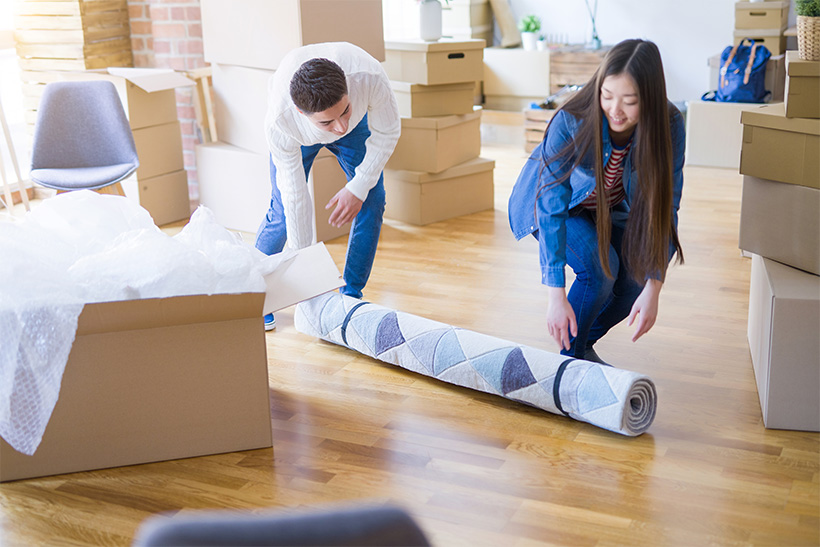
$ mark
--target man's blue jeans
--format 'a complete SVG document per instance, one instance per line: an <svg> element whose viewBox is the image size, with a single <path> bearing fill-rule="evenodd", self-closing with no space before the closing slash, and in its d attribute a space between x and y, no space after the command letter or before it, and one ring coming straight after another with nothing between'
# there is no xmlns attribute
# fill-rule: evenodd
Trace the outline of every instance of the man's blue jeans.
<svg viewBox="0 0 820 547"><path fill-rule="evenodd" d="M343 275L346 285L339 291L343 294L361 299L363 289L369 278L374 260L383 219L385 204L385 193L382 173L377 183L370 191L351 226ZM302 146L303 166L307 177L317 154L323 146L335 155L346 176L348 181L354 177L356 168L364 158L366 150L365 143L370 134L366 117L347 135L332 143ZM266 254L271 255L282 251L287 239L285 215L280 192L276 183L276 168L271 160L270 165L270 177L272 186L270 207L257 232L256 248ZM322 208L326 204L316 204Z"/></svg>
<svg viewBox="0 0 820 547"><path fill-rule="evenodd" d="M611 243L609 249L609 265L613 278L607 277L602 269L597 246L597 232L594 213L580 206L571 211L567 220L567 264L575 271L576 278L568 293L568 299L576 315L578 335L570 338L571 346L569 350L562 350L561 354L583 358L585 351L589 349L613 327L628 316L635 301L643 288L630 277L622 258L622 243L624 232L626 210L623 202L612 209Z"/></svg>

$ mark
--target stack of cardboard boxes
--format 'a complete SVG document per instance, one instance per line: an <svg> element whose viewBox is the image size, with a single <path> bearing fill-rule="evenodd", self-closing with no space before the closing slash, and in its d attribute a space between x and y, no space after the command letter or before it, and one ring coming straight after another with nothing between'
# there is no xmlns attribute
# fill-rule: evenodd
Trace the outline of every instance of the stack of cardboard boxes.
<svg viewBox="0 0 820 547"><path fill-rule="evenodd" d="M481 148L480 111L474 111L473 104L474 83L482 79L484 40L442 40L437 42L409 41L387 42L384 67L392 83L402 118L402 134L385 171L385 186L387 194L386 217L413 224L422 225L493 208L493 175L494 161L479 157Z"/></svg>
<svg viewBox="0 0 820 547"><path fill-rule="evenodd" d="M228 228L255 233L270 204L269 152L264 131L269 80L286 54L294 48L311 43L346 41L359 46L380 61L384 60L384 39L382 27L382 5L380 0L291 0L276 2L265 0L202 0L204 56L213 69L214 112L219 142L199 145L196 150L201 203L212 209L218 222ZM314 162L308 182L314 202L315 241L326 241L348 233L350 225L335 229L326 222L330 213L324 207L331 197L347 183L344 173L333 155L323 149Z"/></svg>
<svg viewBox="0 0 820 547"><path fill-rule="evenodd" d="M741 137L740 117L742 112L758 108L758 103L722 103L706 101L689 101L687 105L687 165L738 169L740 159ZM738 45L745 37L763 45L770 51L771 57L766 66L765 89L771 92L770 103L783 102L785 81L785 58L786 38L784 34L787 25L790 3L786 1L766 1L762 2L735 2L735 24L733 45ZM722 54L718 53L707 60L710 70L709 90L718 90Z"/></svg>
<svg viewBox="0 0 820 547"><path fill-rule="evenodd" d="M752 266L749 311L748 337L764 422L770 428L820 431L820 336L820 173L820 62L801 60L795 50L786 53L786 85L785 102L742 113L743 133L740 172L744 174L739 247L752 254Z"/></svg>

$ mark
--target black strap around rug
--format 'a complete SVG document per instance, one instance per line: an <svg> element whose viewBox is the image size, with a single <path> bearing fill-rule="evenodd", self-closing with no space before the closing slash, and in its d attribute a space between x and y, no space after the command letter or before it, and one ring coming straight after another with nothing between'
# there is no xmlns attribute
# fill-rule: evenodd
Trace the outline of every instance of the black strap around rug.
<svg viewBox="0 0 820 547"><path fill-rule="evenodd" d="M364 305L370 302L360 302L352 308L349 311L346 315L344 320L341 326L341 331L342 339L345 345L348 346L346 335L346 329L349 322L352 318L353 313L359 308Z"/></svg>
<svg viewBox="0 0 820 547"><path fill-rule="evenodd" d="M572 358L568 358L560 364L556 373L553 385L553 395L556 406L559 411L568 417L572 417L562 407L560 399L560 383L565 370L569 364L578 359Z"/></svg>

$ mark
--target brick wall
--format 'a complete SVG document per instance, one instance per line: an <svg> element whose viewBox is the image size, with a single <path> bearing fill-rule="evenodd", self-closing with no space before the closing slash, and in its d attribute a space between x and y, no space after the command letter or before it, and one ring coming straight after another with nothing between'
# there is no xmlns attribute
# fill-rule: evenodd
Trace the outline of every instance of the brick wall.
<svg viewBox="0 0 820 547"><path fill-rule="evenodd" d="M183 71L204 67L200 4L199 0L128 0L134 61L135 67L168 68ZM188 174L189 192L192 203L195 207L199 197L194 149L197 139L195 129L195 113L193 103L194 87L178 89L176 93L178 115L181 125L185 167Z"/></svg>

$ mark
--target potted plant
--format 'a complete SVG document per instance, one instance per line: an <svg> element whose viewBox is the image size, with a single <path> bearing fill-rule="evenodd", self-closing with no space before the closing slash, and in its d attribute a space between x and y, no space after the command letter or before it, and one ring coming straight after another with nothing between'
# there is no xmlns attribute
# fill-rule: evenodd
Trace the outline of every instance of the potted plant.
<svg viewBox="0 0 820 547"><path fill-rule="evenodd" d="M795 7L795 12L797 16L798 48L799 55L801 59L813 61L820 60L820 0L796 0Z"/></svg>
<svg viewBox="0 0 820 547"><path fill-rule="evenodd" d="M541 19L535 15L527 15L522 18L519 23L519 30L521 34L522 43L524 50L535 50L538 39L539 32L541 28Z"/></svg>

